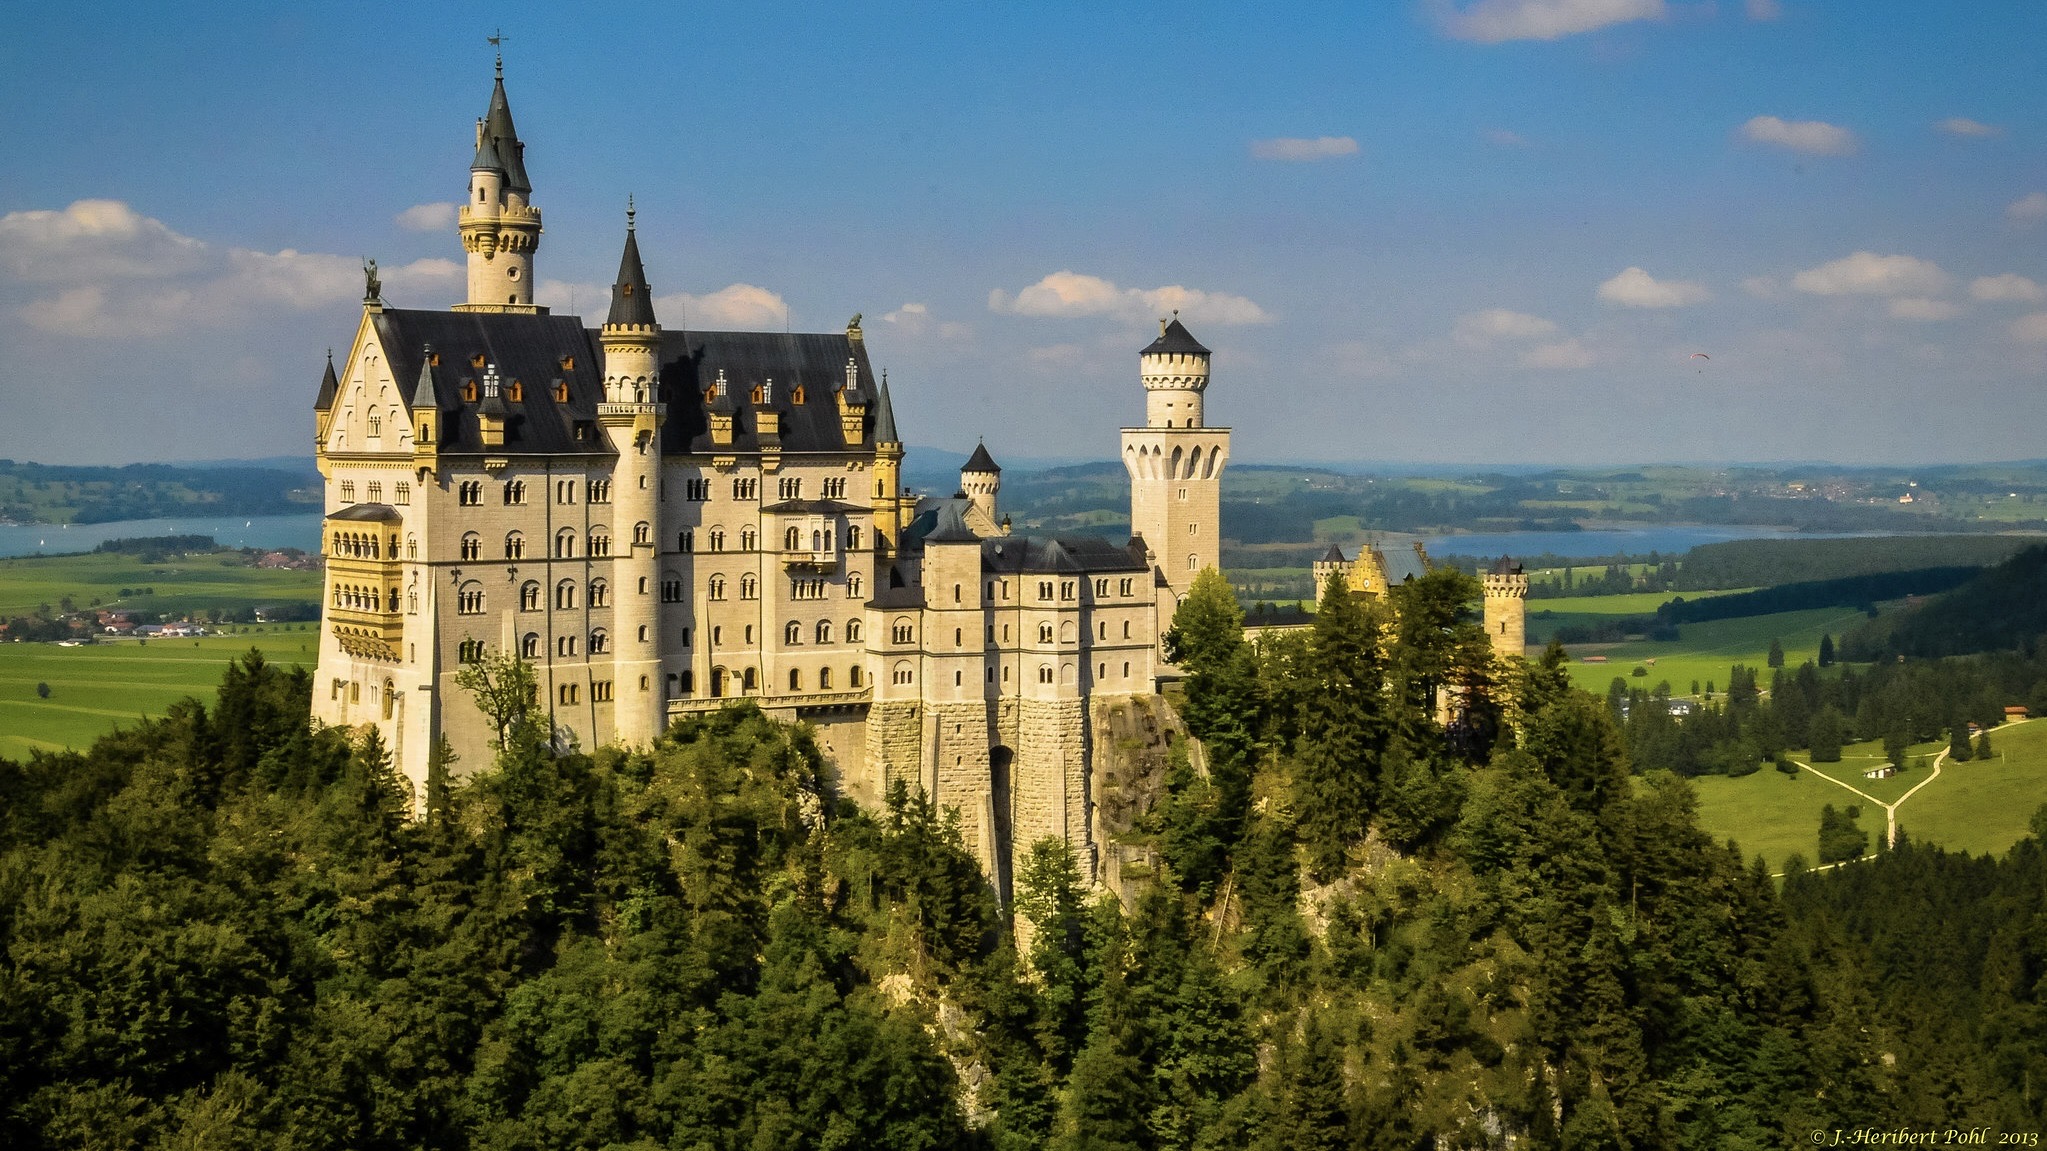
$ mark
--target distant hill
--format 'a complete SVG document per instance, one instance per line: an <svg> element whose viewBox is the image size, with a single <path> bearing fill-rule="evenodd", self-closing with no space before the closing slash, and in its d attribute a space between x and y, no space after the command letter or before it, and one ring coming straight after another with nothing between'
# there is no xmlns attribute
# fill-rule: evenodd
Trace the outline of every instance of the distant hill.
<svg viewBox="0 0 2047 1151"><path fill-rule="evenodd" d="M1873 619L1844 636L1840 648L1843 659L1862 661L1901 656L1921 658L2033 648L2047 632L2047 545L2029 548L1947 593L1928 598L1923 603Z"/></svg>
<svg viewBox="0 0 2047 1151"><path fill-rule="evenodd" d="M0 460L0 523L95 523L196 514L223 515L274 515L304 511L320 505L320 478L316 470L291 460L280 461L288 466L135 464L123 466L67 466Z"/></svg>

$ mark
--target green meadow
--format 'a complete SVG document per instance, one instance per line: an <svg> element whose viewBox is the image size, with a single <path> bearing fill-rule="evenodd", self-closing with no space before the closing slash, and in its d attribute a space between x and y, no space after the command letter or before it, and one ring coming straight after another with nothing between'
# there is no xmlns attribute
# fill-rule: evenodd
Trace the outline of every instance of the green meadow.
<svg viewBox="0 0 2047 1151"><path fill-rule="evenodd" d="M73 647L44 643L0 643L0 758L20 759L37 750L48 751L85 747L117 726L164 714L171 704L190 696L211 703L228 662L256 647L272 662L311 666L316 658L318 633L311 623L244 627L233 635L146 641L124 640ZM49 684L49 698L39 698L38 684Z"/></svg>
<svg viewBox="0 0 2047 1151"><path fill-rule="evenodd" d="M1860 806L1859 826L1869 833L1873 850L1888 825L1883 807L1827 780L1835 779L1884 803L1895 803L1914 788L1926 784L1896 809L1899 828L1914 841L1977 854L2002 852L2028 833L2031 816L2047 801L2047 723L2027 722L1992 729L1993 758L1943 764L1938 778L1933 777L1931 762L1945 744L1933 743L1912 747L1906 770L1885 780L1867 780L1861 773L1882 763L1881 745L1872 742L1845 747L1841 764L1813 764L1827 779L1806 770L1789 777L1769 768L1739 779L1711 776L1691 780L1699 798L1699 822L1718 839L1735 841L1745 859L1761 855L1774 873L1795 853L1810 863L1817 858L1817 836L1822 806Z"/></svg>
<svg viewBox="0 0 2047 1151"><path fill-rule="evenodd" d="M1688 624L1681 626L1681 639L1674 642L1635 641L1618 643L1569 645L1570 672L1575 685L1603 695L1616 676L1645 689L1667 679L1676 695L1688 695L1693 680L1724 690L1731 666L1740 663L1757 670L1764 686L1768 684L1767 653L1773 638L1781 642L1786 667L1794 668L1808 660L1816 660L1822 635L1839 636L1866 617L1855 608L1829 608ZM1586 656L1606 656L1604 663L1586 663ZM1638 665L1648 672L1644 677L1631 675ZM1602 599L1668 598L1628 596Z"/></svg>
<svg viewBox="0 0 2047 1151"><path fill-rule="evenodd" d="M258 569L248 565L240 552L230 550L181 556L161 563L146 563L136 556L110 553L0 558L0 618L29 614L46 605L57 610L68 596L77 610L118 607L153 613L188 613L263 604L313 603L319 600L322 576L316 571Z"/></svg>

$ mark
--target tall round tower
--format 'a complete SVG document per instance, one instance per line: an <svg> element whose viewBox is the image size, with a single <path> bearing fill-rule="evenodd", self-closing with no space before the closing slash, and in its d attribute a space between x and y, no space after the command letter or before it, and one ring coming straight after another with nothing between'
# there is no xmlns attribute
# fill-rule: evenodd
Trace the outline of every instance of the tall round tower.
<svg viewBox="0 0 2047 1151"><path fill-rule="evenodd" d="M462 311L544 313L535 303L534 258L542 233L541 212L530 204L531 187L523 162L523 143L517 138L503 84L502 57L498 59L493 94L485 117L478 121L476 147L466 201L458 212L458 227L467 257L467 298L453 310Z"/></svg>
<svg viewBox="0 0 2047 1151"><path fill-rule="evenodd" d="M648 746L665 728L665 696L661 674L658 587L659 494L661 463L659 434L666 406L658 401L658 367L661 329L655 317L629 208L627 236L609 313L599 335L604 357L605 393L598 407L599 423L617 454L611 485L621 541L614 551L611 582L614 589L614 732L628 746Z"/></svg>
<svg viewBox="0 0 2047 1151"><path fill-rule="evenodd" d="M1484 626L1495 657L1523 656L1525 652L1525 601L1528 589L1528 580L1521 566L1503 555L1482 578Z"/></svg>
<svg viewBox="0 0 2047 1151"><path fill-rule="evenodd" d="M961 470L961 490L991 523L997 523L997 502L1000 486L1000 469L986 449L984 444L979 444Z"/></svg>
<svg viewBox="0 0 2047 1151"><path fill-rule="evenodd" d="M1197 428L1203 426L1203 397L1209 378L1210 351L1199 343L1179 321L1176 314L1171 320L1160 320L1160 336L1140 353L1140 372L1147 399L1147 424L1152 427L1174 427Z"/></svg>
<svg viewBox="0 0 2047 1151"><path fill-rule="evenodd" d="M1160 602L1162 635L1171 612L1202 568L1220 565L1219 481L1229 452L1230 429L1205 425L1202 400L1208 383L1210 354L1176 318L1161 321L1160 337L1140 351L1140 375L1146 395L1147 425L1121 429L1123 457L1131 482L1132 533L1142 538L1150 558L1171 589L1171 602Z"/></svg>

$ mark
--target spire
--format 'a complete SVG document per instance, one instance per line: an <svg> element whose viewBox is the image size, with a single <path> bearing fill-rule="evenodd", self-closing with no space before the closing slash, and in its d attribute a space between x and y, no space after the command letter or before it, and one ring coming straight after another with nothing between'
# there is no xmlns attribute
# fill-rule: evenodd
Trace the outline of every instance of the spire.
<svg viewBox="0 0 2047 1151"><path fill-rule="evenodd" d="M491 170L503 173L506 190L524 194L532 191L523 163L523 145L517 138L503 83L501 55L492 95L487 113L480 126L477 152L471 170Z"/></svg>
<svg viewBox="0 0 2047 1151"><path fill-rule="evenodd" d="M885 370L879 386L878 403L878 411L875 428L875 443L900 443L891 401L886 372Z"/></svg>
<svg viewBox="0 0 2047 1151"><path fill-rule="evenodd" d="M634 211L630 197L627 218L627 234L617 280L614 285L606 327L625 326L652 327L657 324L637 242L634 226Z"/></svg>
<svg viewBox="0 0 2047 1151"><path fill-rule="evenodd" d="M1167 354L1188 354L1205 357L1211 354L1210 350L1200 344L1180 321L1176 310L1171 320L1161 319L1160 336L1143 350L1142 355Z"/></svg>
<svg viewBox="0 0 2047 1151"><path fill-rule="evenodd" d="M961 470L964 473L976 473L999 474L1001 470L987 451L984 442L978 444L976 449Z"/></svg>
<svg viewBox="0 0 2047 1151"><path fill-rule="evenodd" d="M332 349L328 349L326 366L315 404L316 411L325 411L330 410L338 394L338 381L333 362Z"/></svg>
<svg viewBox="0 0 2047 1151"><path fill-rule="evenodd" d="M438 407L438 394L433 373L434 353L431 345L427 344L423 348L420 373L411 400L412 409L433 408Z"/></svg>

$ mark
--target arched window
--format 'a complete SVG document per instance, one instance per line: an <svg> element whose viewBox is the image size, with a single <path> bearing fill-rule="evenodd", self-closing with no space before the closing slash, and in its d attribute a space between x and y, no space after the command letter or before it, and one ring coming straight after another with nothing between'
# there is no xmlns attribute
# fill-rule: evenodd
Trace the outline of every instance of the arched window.
<svg viewBox="0 0 2047 1151"><path fill-rule="evenodd" d="M905 617L897 620L892 627L892 642L900 644L913 642L914 630L912 623Z"/></svg>
<svg viewBox="0 0 2047 1151"><path fill-rule="evenodd" d="M1038 638L1040 643L1051 643L1053 640L1053 628L1050 623L1040 624Z"/></svg>
<svg viewBox="0 0 2047 1151"><path fill-rule="evenodd" d="M832 627L830 622L821 620L817 623L815 631L816 642L821 645L831 643Z"/></svg>
<svg viewBox="0 0 2047 1151"><path fill-rule="evenodd" d="M862 625L859 619L848 620L845 630L847 643L856 643L861 640L862 630Z"/></svg>
<svg viewBox="0 0 2047 1151"><path fill-rule="evenodd" d="M858 525L848 527L846 535L848 550L859 550L861 546L861 530Z"/></svg>
<svg viewBox="0 0 2047 1151"><path fill-rule="evenodd" d="M822 691L830 690L832 686L832 676L830 667L824 667L819 670L818 688Z"/></svg>
<svg viewBox="0 0 2047 1151"><path fill-rule="evenodd" d="M557 656L572 657L576 655L577 649L577 638L573 635L565 635L557 638Z"/></svg>
<svg viewBox="0 0 2047 1151"><path fill-rule="evenodd" d="M538 610L541 605L541 585L536 581L527 581L522 585L520 593L520 611L531 611Z"/></svg>
<svg viewBox="0 0 2047 1151"><path fill-rule="evenodd" d="M740 582L740 594L742 600L752 600L758 597L758 581L756 576L750 573L742 574Z"/></svg>
<svg viewBox="0 0 2047 1151"><path fill-rule="evenodd" d="M458 613L466 615L482 614L484 610L484 591L480 582L470 581L462 585L458 592ZM375 607L377 597L373 588L370 594L370 607Z"/></svg>
<svg viewBox="0 0 2047 1151"><path fill-rule="evenodd" d="M528 632L521 639L521 657L530 660L539 658L541 654L540 646L541 640L538 633Z"/></svg>
<svg viewBox="0 0 2047 1151"><path fill-rule="evenodd" d="M801 690L801 673L799 669L791 668L788 674L788 689L792 692L796 692Z"/></svg>
<svg viewBox="0 0 2047 1151"><path fill-rule="evenodd" d="M506 560L519 560L523 558L523 548L524 542L522 533L514 531L507 534L504 544L505 556Z"/></svg>
<svg viewBox="0 0 2047 1151"><path fill-rule="evenodd" d="M1062 644L1073 644L1076 640L1076 626L1072 620L1061 621L1059 638Z"/></svg>
<svg viewBox="0 0 2047 1151"><path fill-rule="evenodd" d="M589 651L591 655L603 654L608 651L608 633L603 629L594 629L589 636Z"/></svg>
<svg viewBox="0 0 2047 1151"><path fill-rule="evenodd" d="M416 536L408 534L406 541L406 559L417 559L417 543Z"/></svg>
<svg viewBox="0 0 2047 1151"><path fill-rule="evenodd" d="M864 584L863 577L856 573L849 575L847 583L847 591L849 598L861 598Z"/></svg>
<svg viewBox="0 0 2047 1151"><path fill-rule="evenodd" d="M715 574L708 579L708 598L712 600L723 600L725 596L725 580L723 576Z"/></svg>
<svg viewBox="0 0 2047 1151"><path fill-rule="evenodd" d="M694 551L694 534L692 530L685 530L678 533L677 552L688 553Z"/></svg>
<svg viewBox="0 0 2047 1151"><path fill-rule="evenodd" d="M801 643L801 625L795 621L789 621L785 626L785 644L794 645Z"/></svg>
<svg viewBox="0 0 2047 1151"><path fill-rule="evenodd" d="M742 690L749 693L758 691L757 670L750 667L743 670L742 678Z"/></svg>
<svg viewBox="0 0 2047 1151"><path fill-rule="evenodd" d="M503 502L507 505L516 505L524 503L525 486L523 480L515 479L506 482L503 486Z"/></svg>
<svg viewBox="0 0 2047 1151"><path fill-rule="evenodd" d="M896 662L892 674L892 681L898 685L906 685L914 682L914 667L908 660Z"/></svg>
<svg viewBox="0 0 2047 1151"><path fill-rule="evenodd" d="M799 549L800 543L800 530L792 525L785 532L785 551L795 551Z"/></svg>
<svg viewBox="0 0 2047 1151"><path fill-rule="evenodd" d="M849 670L849 687L859 689L863 684L863 671L861 665L855 664Z"/></svg>
<svg viewBox="0 0 2047 1151"><path fill-rule="evenodd" d="M811 550L815 552L820 552L825 550L823 539L823 534L821 530L813 530L811 534Z"/></svg>
<svg viewBox="0 0 2047 1151"><path fill-rule="evenodd" d="M715 527L711 530L709 538L710 550L715 553L724 551L725 533L723 529Z"/></svg>
<svg viewBox="0 0 2047 1151"><path fill-rule="evenodd" d="M464 534L460 542L460 558L465 561L480 559L481 549L481 538L475 531Z"/></svg>
<svg viewBox="0 0 2047 1151"><path fill-rule="evenodd" d="M639 545L646 545L652 543L652 528L647 522L639 522L634 526L634 544Z"/></svg>
<svg viewBox="0 0 2047 1151"><path fill-rule="evenodd" d="M741 529L740 544L740 550L744 552L752 552L757 550L757 531L752 527L748 526Z"/></svg>
<svg viewBox="0 0 2047 1151"><path fill-rule="evenodd" d="M727 693L729 681L729 673L722 667L715 667L712 671L710 696L715 697L724 697Z"/></svg>
<svg viewBox="0 0 2047 1151"><path fill-rule="evenodd" d="M578 598L576 581L568 579L564 579L558 583L555 590L554 605L557 610L570 610L576 608Z"/></svg>
<svg viewBox="0 0 2047 1151"><path fill-rule="evenodd" d="M588 589L588 603L591 608L598 608L608 606L608 584L606 580L598 579L591 582Z"/></svg>
<svg viewBox="0 0 2047 1151"><path fill-rule="evenodd" d="M589 537L587 554L593 557L603 557L610 555L610 537L607 529L602 527L594 528Z"/></svg>
<svg viewBox="0 0 2047 1151"><path fill-rule="evenodd" d="M574 557L577 534L573 528L563 528L555 535L553 554L555 558L570 558Z"/></svg>
<svg viewBox="0 0 2047 1151"><path fill-rule="evenodd" d="M1191 572L1198 572L1200 569L1198 556L1193 555L1189 555L1187 561L1187 570Z"/></svg>

